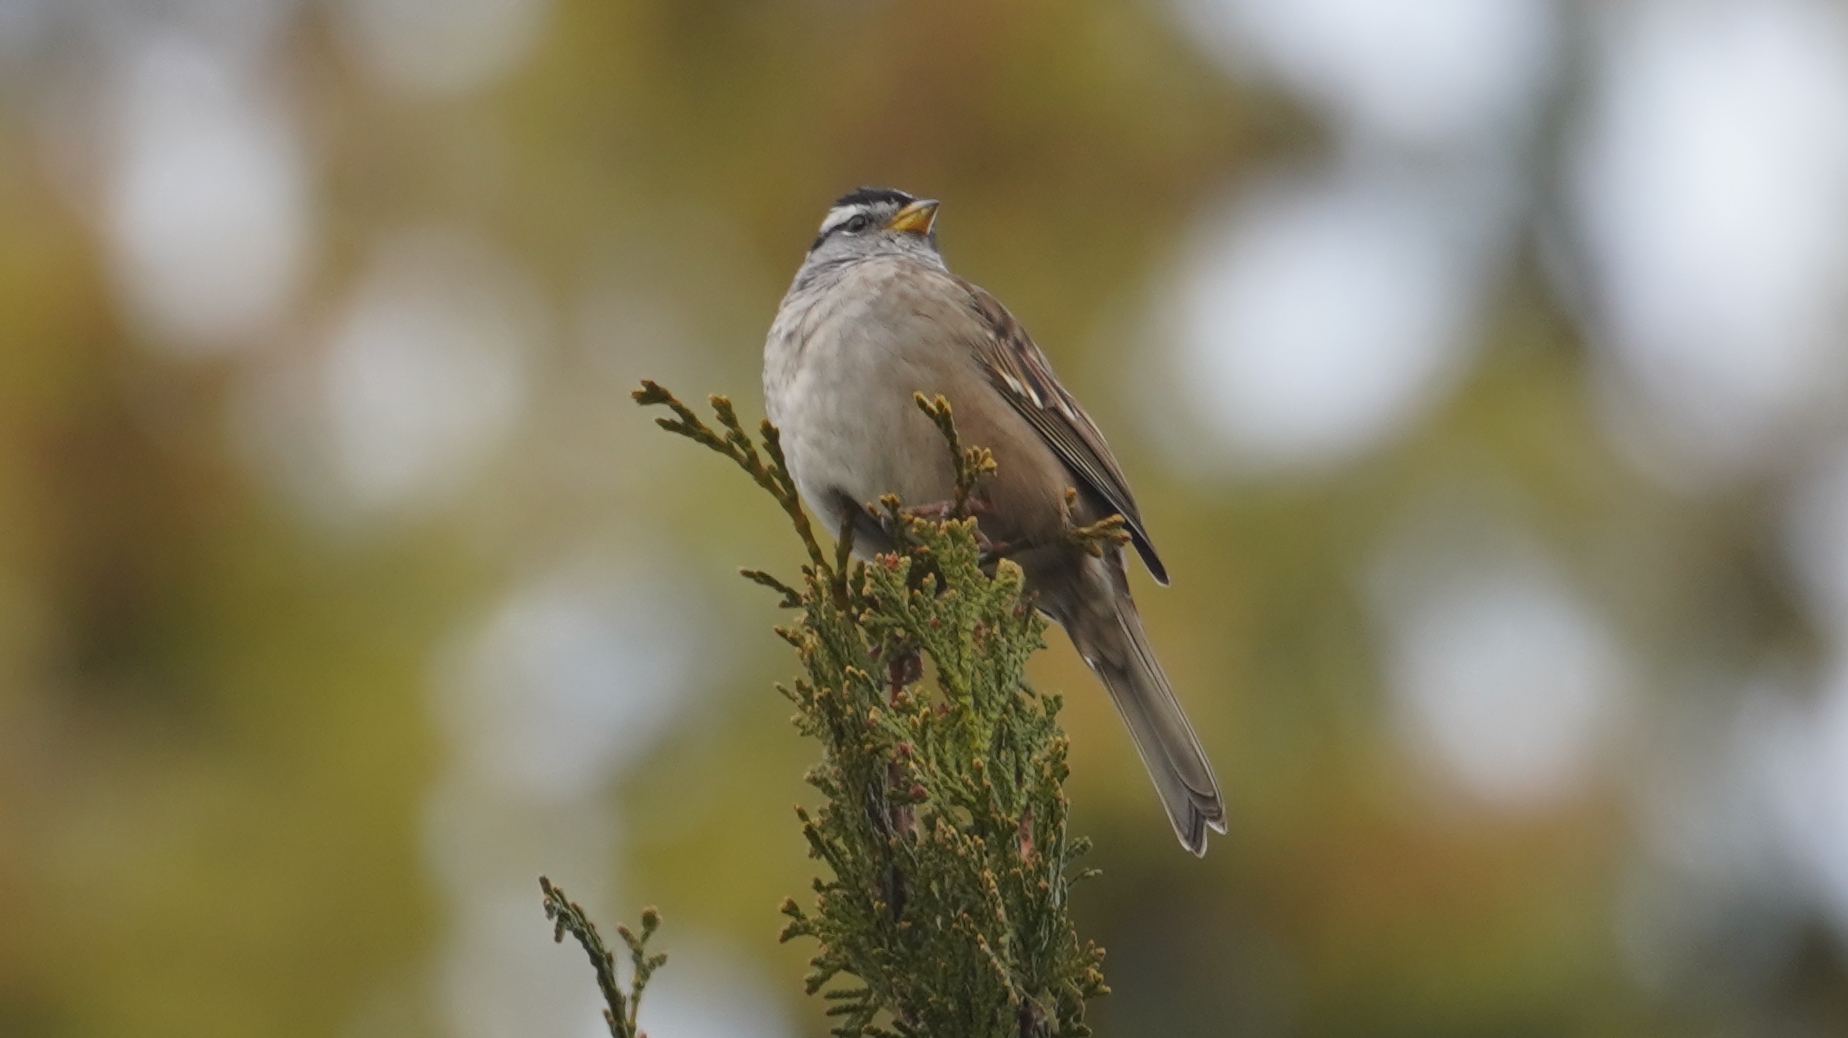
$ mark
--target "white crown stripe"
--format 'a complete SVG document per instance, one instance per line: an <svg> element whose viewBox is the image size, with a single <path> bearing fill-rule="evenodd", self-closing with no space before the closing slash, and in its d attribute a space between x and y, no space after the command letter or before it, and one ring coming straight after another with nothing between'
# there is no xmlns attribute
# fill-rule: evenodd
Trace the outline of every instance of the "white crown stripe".
<svg viewBox="0 0 1848 1038"><path fill-rule="evenodd" d="M830 209L820 228L820 233L824 235L843 224L854 216L866 211L867 207L860 205L841 206Z"/></svg>

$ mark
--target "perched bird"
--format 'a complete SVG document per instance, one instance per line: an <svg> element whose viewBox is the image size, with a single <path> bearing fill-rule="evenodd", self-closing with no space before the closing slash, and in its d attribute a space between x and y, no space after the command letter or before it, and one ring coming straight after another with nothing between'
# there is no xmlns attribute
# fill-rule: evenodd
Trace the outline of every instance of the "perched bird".
<svg viewBox="0 0 1848 1038"><path fill-rule="evenodd" d="M937 429L914 404L913 392L949 399L963 440L991 449L999 470L976 491L979 529L993 543L1027 546L1015 555L1038 607L1067 631L1080 655L1111 692L1183 846L1204 855L1208 828L1225 833L1224 806L1210 765L1148 642L1127 585L1123 550L1113 547L1098 558L1064 536L1071 528L1121 514L1134 548L1160 584L1168 581L1121 470L1094 422L1054 375L1043 353L1009 312L987 292L949 272L938 251L934 223L939 204L892 189L863 187L842 197L831 207L772 324L765 345L764 385L768 418L780 428L787 462L806 504L834 529L853 521L857 550L867 554L891 543L866 506L889 493L912 505L945 502L954 495L954 468Z"/></svg>

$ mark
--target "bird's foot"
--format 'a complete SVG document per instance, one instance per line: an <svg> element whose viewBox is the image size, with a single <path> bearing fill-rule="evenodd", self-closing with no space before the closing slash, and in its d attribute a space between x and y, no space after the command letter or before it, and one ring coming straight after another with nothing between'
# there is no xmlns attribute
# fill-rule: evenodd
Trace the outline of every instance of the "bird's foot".
<svg viewBox="0 0 1848 1038"><path fill-rule="evenodd" d="M873 520L890 543L901 544L911 540L905 534L905 527L912 521L940 523L963 517L975 517L992 514L992 509L988 502L979 498L971 497L961 501L949 500L916 505L903 505L895 495L886 495L881 497L876 505L868 504L864 509L865 514ZM987 551L990 543L979 527L975 531L978 550Z"/></svg>
<svg viewBox="0 0 1848 1038"><path fill-rule="evenodd" d="M923 504L906 506L899 509L899 514L910 518L938 522L966 516L975 517L992 514L992 510L986 500L972 496L959 502L953 499Z"/></svg>

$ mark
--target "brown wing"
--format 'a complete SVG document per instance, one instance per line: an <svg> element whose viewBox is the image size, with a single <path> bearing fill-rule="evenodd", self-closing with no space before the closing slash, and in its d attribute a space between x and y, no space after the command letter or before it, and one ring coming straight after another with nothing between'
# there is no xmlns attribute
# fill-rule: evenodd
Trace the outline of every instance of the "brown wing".
<svg viewBox="0 0 1848 1038"><path fill-rule="evenodd" d="M968 294L971 307L989 333L976 347L992 384L1032 424L1084 486L1123 516L1135 548L1156 580L1166 586L1168 576L1146 532L1129 487L1100 430L1055 376L1047 359L1016 319L988 292L959 278L958 282Z"/></svg>

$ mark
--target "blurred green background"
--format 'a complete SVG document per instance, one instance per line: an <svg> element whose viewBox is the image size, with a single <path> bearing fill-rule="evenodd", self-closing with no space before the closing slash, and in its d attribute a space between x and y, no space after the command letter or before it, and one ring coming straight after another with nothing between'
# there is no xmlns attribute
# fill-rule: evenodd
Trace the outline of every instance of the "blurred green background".
<svg viewBox="0 0 1848 1038"><path fill-rule="evenodd" d="M1011 306L1110 435L1175 579L1167 590L1134 576L1147 623L1226 786L1232 831L1197 862L1177 848L1111 707L1058 634L1035 682L1068 695L1076 826L1098 842L1076 909L1115 990L1092 1010L1101 1035L1848 1035L1848 438L1843 419L1848 250L1848 11L1824 0L1110 0L918 3L835 0L0 0L0 1036L580 1036L602 1031L582 957L550 944L534 877L545 871L609 924L658 903L671 963L642 1011L656 1038L822 1035L820 1006L799 993L806 948L776 946L777 904L813 875L790 813L809 757L771 684L793 673L770 596L733 576L739 565L792 570L799 554L770 503L720 461L657 431L626 395L641 377L759 411L761 336L829 201L859 183L943 199L939 229L948 262Z"/></svg>

